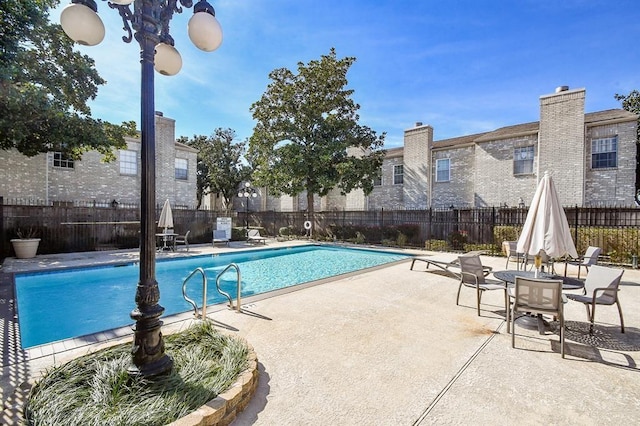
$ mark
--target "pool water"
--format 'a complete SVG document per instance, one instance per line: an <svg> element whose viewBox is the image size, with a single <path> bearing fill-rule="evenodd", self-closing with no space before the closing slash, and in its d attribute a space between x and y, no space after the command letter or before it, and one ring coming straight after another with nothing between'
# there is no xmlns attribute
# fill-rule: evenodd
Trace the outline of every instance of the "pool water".
<svg viewBox="0 0 640 426"><path fill-rule="evenodd" d="M120 266L96 267L41 273L16 274L15 283L22 347L26 348L69 338L81 336L132 324L129 314L135 307L134 297L139 277L139 267L137 263ZM195 269L202 266L209 282L208 304L224 303L227 299L215 291L215 281L219 273L230 263L237 263L241 272L242 297L264 293L274 290L406 259L407 255L397 253L329 246L306 246L262 250L157 261L156 274L161 296L160 305L165 308L165 316L192 310L192 306L182 298L182 281ZM237 280L235 270L231 269L221 277L220 287L235 299ZM200 305L202 301L202 291L201 280L196 277L187 285L188 296Z"/></svg>

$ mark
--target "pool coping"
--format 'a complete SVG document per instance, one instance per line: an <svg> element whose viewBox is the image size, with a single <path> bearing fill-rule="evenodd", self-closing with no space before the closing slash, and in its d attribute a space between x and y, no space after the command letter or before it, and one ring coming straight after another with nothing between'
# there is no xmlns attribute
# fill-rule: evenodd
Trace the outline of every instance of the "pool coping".
<svg viewBox="0 0 640 426"><path fill-rule="evenodd" d="M109 252L89 252L39 256L35 259L20 259L8 258L0 269L0 289L8 284L13 302L11 306L11 316L15 322L14 328L19 331L19 327L15 297L15 283L14 278L16 274L57 271L105 266L114 266L135 263L137 260L130 250L118 250ZM251 245L236 244L239 253L316 245L390 252L394 252L405 255L409 254L407 258L360 270L349 272L241 298L241 308L261 300L301 290L335 280L342 279L411 260L411 254L406 250L395 249L391 247L385 247L339 243L326 243L309 240L303 241L287 241L282 243L258 247ZM133 336L132 324L120 327L25 348L21 348L19 334L15 336L17 344L16 350L22 352L19 363L25 360L37 360L50 356L63 355L69 352L99 344L104 344ZM158 252L157 261L163 261L181 258L226 254L234 251L229 249L217 250L215 246L212 252L193 254L195 249L203 246L191 245L192 251L166 252ZM163 327L194 319L194 311L186 311L162 317ZM230 307L225 302L207 306L207 313L212 314ZM66 256L76 256L74 265L58 264L59 258ZM46 266L46 258L54 258L55 265ZM116 255L105 259L104 253ZM123 260L121 255L131 258ZM4 304L0 297L0 307ZM3 367L10 365L3 362ZM0 318L4 313L0 312Z"/></svg>
<svg viewBox="0 0 640 426"><path fill-rule="evenodd" d="M93 334L55 342L26 349L20 347L19 327L15 304L15 288L13 284L13 277L16 273L42 271L50 266L62 269L78 267L105 266L123 263L122 257L128 257L124 263L136 261L139 253L127 249L108 252L73 253L57 255L42 255L30 260L8 258L0 267L0 321L4 319L6 324L3 342L3 377L0 389L3 402L2 421L17 420L24 402L32 381L37 379L50 367L111 345L132 341L133 332L129 325ZM325 245L409 254L408 258L365 269L367 272L410 261L412 255L425 253L421 250L342 243L326 243L309 240L290 240L285 242L277 242L270 241L268 245L258 248L252 245L239 244L224 248L212 247L208 244L191 246L191 252L159 253L156 259L197 256L201 251L205 254L220 254L232 251L249 251L308 245ZM360 270L242 298L242 313L261 318L260 314L251 311L252 304L264 299L269 299L332 281L358 275L364 271ZM164 333L174 332L169 330L180 329L194 320L193 311L188 311L183 313L162 317ZM207 317L212 321L211 315L230 308L225 304L207 305ZM214 320L214 326L234 333L239 330ZM71 263L60 268L59 264L64 261L65 256L73 257ZM246 400L244 391L242 402L239 406L249 403L250 395ZM203 406L198 412L210 413L211 409ZM256 379L253 389L258 385ZM225 415L224 419L231 419Z"/></svg>

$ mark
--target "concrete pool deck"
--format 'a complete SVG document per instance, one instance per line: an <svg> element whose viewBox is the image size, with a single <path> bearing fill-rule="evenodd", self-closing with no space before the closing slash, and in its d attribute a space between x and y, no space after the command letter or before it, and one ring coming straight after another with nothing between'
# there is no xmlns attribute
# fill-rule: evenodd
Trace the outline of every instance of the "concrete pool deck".
<svg viewBox="0 0 640 426"><path fill-rule="evenodd" d="M520 424L620 424L640 421L640 270L625 269L620 296L627 332L621 335L616 307L598 306L595 334L589 337L585 308L574 301L564 307L567 322L566 359L560 358L557 334L542 335L518 326L516 330L516 349L511 349L511 336L505 332L503 292L487 292L483 297L481 316L476 315L473 289L463 288L460 307L455 304L458 280L439 273L427 272L421 264L409 271L409 261L265 298L245 299L243 314L223 308L209 308L207 316L223 329L246 338L254 348L259 360L260 383L252 401L238 417L233 425L335 425ZM24 395L12 391L47 367L87 352L98 344L85 341L74 347L59 347L50 354L22 351L18 345L12 294L7 283L8 274L26 266L24 260L5 262L0 274L0 316L3 326L3 359L2 392L4 407L0 424L16 422L16 409ZM45 268L137 259L137 252L120 251L38 256L30 267ZM505 270L505 258L482 256L483 263L497 270ZM193 247L193 255L244 248L240 246L212 249L210 245ZM166 322L165 334L186 325L191 315ZM290 244L270 241L267 248ZM129 336L113 337L125 341ZM160 254L165 257L185 254ZM420 255L438 254L421 251ZM570 275L578 272L570 267Z"/></svg>

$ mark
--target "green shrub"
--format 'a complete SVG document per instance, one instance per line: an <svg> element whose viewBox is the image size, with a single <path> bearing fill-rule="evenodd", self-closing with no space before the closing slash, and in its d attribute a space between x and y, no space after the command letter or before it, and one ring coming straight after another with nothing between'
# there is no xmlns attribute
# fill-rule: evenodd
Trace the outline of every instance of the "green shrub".
<svg viewBox="0 0 640 426"><path fill-rule="evenodd" d="M521 226L495 226L493 230L493 237L495 245L501 245L503 241L517 241L521 232Z"/></svg>
<svg viewBox="0 0 640 426"><path fill-rule="evenodd" d="M448 241L450 245L453 250L464 250L464 246L467 242L467 235L465 231L452 231L448 237Z"/></svg>
<svg viewBox="0 0 640 426"><path fill-rule="evenodd" d="M246 231L244 227L234 227L232 228L231 239L233 241L239 241L246 240L247 236Z"/></svg>
<svg viewBox="0 0 640 426"><path fill-rule="evenodd" d="M448 251L449 247L448 243L444 240L427 240L425 243L425 249L433 251Z"/></svg>

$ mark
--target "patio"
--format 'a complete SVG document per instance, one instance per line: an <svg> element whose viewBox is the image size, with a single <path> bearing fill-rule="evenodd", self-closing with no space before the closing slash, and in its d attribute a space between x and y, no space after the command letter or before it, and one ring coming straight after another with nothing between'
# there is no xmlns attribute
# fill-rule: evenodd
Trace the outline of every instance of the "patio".
<svg viewBox="0 0 640 426"><path fill-rule="evenodd" d="M458 281L441 273L426 272L420 264L410 271L410 260L401 264L308 287L300 291L282 291L272 297L245 298L243 315L224 308L208 307L209 317L223 328L247 338L259 357L260 381L255 396L233 425L416 424L616 424L640 419L640 315L640 270L625 270L620 295L627 333L621 335L616 307L598 307L595 335L589 336L585 309L579 302L566 304L567 332L566 360L560 358L557 335L542 335L517 326L516 349L511 349L511 337L505 332L503 292L488 292L483 296L482 317L476 316L474 291L463 288L459 306L454 305ZM20 351L16 345L11 296L4 273L0 273L3 355L2 391L4 404L17 406L22 395L12 390L47 366L87 352L91 345L64 348L50 354ZM130 252L63 254L49 260L66 264L109 261L136 256ZM504 269L505 258L482 257L483 263L497 270ZM165 333L184 326L186 317L165 320ZM3 411L0 423L9 424L17 418L11 407ZM215 250L208 246L192 246L191 255ZM46 255L35 259L41 268L47 266ZM18 266L5 264L2 271L7 272ZM215 248L217 252L242 248ZM269 247L281 245L270 240Z"/></svg>

